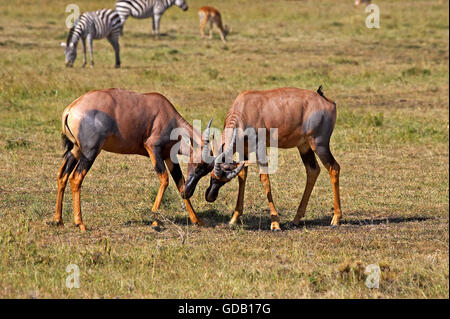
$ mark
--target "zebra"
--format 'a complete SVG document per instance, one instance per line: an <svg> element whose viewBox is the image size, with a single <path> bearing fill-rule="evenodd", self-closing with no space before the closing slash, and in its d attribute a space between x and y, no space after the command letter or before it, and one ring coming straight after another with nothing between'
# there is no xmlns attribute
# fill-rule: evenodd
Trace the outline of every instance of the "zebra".
<svg viewBox="0 0 450 319"><path fill-rule="evenodd" d="M120 57L119 53L120 49L119 42L119 36L121 28L120 18L117 12L111 9L102 9L90 12L86 12L80 15L70 30L66 43L60 43L65 49L65 63L67 67L72 67L77 55L77 46L79 39L82 41L84 58L82 67L85 67L86 63L86 38L88 42L91 63L91 68L94 65L92 39L96 39L107 38L115 50L115 67L120 68Z"/></svg>
<svg viewBox="0 0 450 319"><path fill-rule="evenodd" d="M122 28L128 16L131 16L138 19L142 19L152 17L152 24L153 34L159 37L159 32L160 20L164 12L170 7L174 5L178 6L184 11L188 11L188 6L185 0L117 0L116 2L115 9L118 13L121 20ZM122 29L121 32L122 35Z"/></svg>

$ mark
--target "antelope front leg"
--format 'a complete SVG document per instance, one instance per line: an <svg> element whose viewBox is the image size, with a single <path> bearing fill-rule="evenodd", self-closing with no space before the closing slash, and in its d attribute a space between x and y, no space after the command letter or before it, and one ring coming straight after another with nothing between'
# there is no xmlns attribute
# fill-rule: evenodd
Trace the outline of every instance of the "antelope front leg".
<svg viewBox="0 0 450 319"><path fill-rule="evenodd" d="M246 165L241 171L238 175L239 187L239 192L237 201L235 209L231 219L229 223L231 225L235 225L239 219L243 212L245 186L247 175L248 168Z"/></svg>
<svg viewBox="0 0 450 319"><path fill-rule="evenodd" d="M209 39L212 39L213 37L213 21L210 21L209 35Z"/></svg>
<svg viewBox="0 0 450 319"><path fill-rule="evenodd" d="M281 230L279 224L279 216L275 208L272 197L270 184L269 175L261 172L260 177L261 182L264 187L265 191L269 204L271 219L271 230L274 231L279 231Z"/></svg>
<svg viewBox="0 0 450 319"><path fill-rule="evenodd" d="M168 186L169 181L168 180L168 176L167 171L162 158L160 152L159 148L153 146L145 146L151 160L153 166L158 176L159 180L159 186L157 194L152 209L152 216L154 220L152 223L152 227L158 227L159 225L155 214L160 207L164 193Z"/></svg>
<svg viewBox="0 0 450 319"><path fill-rule="evenodd" d="M185 183L184 177L181 170L180 165L178 164L173 163L170 159L166 159L165 162L170 173L174 181L177 186L177 188L180 193L183 191ZM204 226L205 224L196 214L194 208L193 208L189 199L184 199L184 202L189 215L189 217L192 223L200 226Z"/></svg>

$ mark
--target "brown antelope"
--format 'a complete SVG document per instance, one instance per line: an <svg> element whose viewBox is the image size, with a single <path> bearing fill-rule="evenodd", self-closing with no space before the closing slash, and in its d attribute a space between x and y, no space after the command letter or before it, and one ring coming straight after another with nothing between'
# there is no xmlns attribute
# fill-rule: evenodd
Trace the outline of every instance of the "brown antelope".
<svg viewBox="0 0 450 319"><path fill-rule="evenodd" d="M371 0L355 0L354 5L356 6L354 7L359 7L360 4L365 3L368 5L371 3Z"/></svg>
<svg viewBox="0 0 450 319"><path fill-rule="evenodd" d="M198 14L200 21L200 27L201 37L204 38L205 36L204 29L209 20L210 25L209 34L209 38L212 39L213 26L216 25L219 31L221 39L225 44L226 40L226 37L230 31L227 25L223 26L220 12L216 9L208 6L204 6L198 10Z"/></svg>
<svg viewBox="0 0 450 319"><path fill-rule="evenodd" d="M293 222L298 227L301 218L305 215L307 205L315 183L320 171L315 155L317 155L328 171L331 179L334 196L334 215L331 222L333 227L338 225L341 218L341 212L339 190L339 177L340 167L330 151L329 143L336 119L336 103L325 97L320 88L316 92L294 88L282 88L264 91L245 91L238 96L227 114L222 135L222 150L215 160L214 168L211 173L210 184L206 192L205 197L208 202L216 201L219 189L237 175L239 183L239 192L236 207L229 224L235 225L243 212L244 194L247 172L247 167L244 162L238 163L232 160L227 163L222 163L223 157L232 155L237 149L237 145L243 141L242 155L244 161L248 161L249 151L249 139L240 132L250 129L265 129L265 133L272 128L278 128L278 148L288 149L296 147L306 168L307 178L305 190ZM257 161L260 171L260 180L264 187L269 204L271 219L271 230L280 231L279 218L273 202L269 178L264 166L256 151ZM268 146L272 137L267 133L263 142ZM226 133L228 129L234 133Z"/></svg>
<svg viewBox="0 0 450 319"><path fill-rule="evenodd" d="M193 193L196 185L200 178L208 174L213 169L213 164L207 164L201 159L210 154L209 139L203 140L201 135L179 114L171 103L162 95L158 93L139 94L129 91L117 89L91 91L81 96L65 109L62 116L62 137L66 149L63 162L57 177L58 185L56 208L54 220L59 225L63 225L62 216L62 208L64 192L67 182L70 181L73 199L74 222L83 232L86 228L82 220L80 201L81 183L101 150L123 154L136 154L149 157L159 178L159 189L152 210L154 214L159 208L169 180L166 165L183 199L192 223L202 225L203 223L197 216L189 200ZM178 128L184 129L187 133L191 143L198 146L191 151L188 166L188 180L186 184L179 165L170 158L171 148L177 143L181 143L180 151L186 154L187 143L181 137L176 140L171 140L171 132ZM207 133L208 135L211 121L208 125ZM157 220L152 225L157 226Z"/></svg>

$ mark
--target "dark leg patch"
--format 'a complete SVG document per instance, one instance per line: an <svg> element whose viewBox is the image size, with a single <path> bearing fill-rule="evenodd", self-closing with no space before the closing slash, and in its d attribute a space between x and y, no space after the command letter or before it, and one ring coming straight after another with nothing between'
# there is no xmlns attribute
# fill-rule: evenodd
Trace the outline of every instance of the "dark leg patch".
<svg viewBox="0 0 450 319"><path fill-rule="evenodd" d="M87 173L91 167L95 159L95 158L92 160L90 160L82 154L76 168L76 172L80 174L84 171Z"/></svg>
<svg viewBox="0 0 450 319"><path fill-rule="evenodd" d="M313 153L312 149L310 149L305 153L300 153L302 160L305 166L307 166L313 169L314 170L318 168L317 163L314 152Z"/></svg>
<svg viewBox="0 0 450 319"><path fill-rule="evenodd" d="M170 172L171 175L176 185L178 186L180 181L181 181L183 177L181 169L179 164L174 163L173 165L173 169Z"/></svg>
<svg viewBox="0 0 450 319"><path fill-rule="evenodd" d="M166 169L164 161L162 157L161 151L162 151L160 147L159 146L155 146L153 149L153 153L155 158L156 163L154 168L157 173L160 174L164 172L165 172Z"/></svg>
<svg viewBox="0 0 450 319"><path fill-rule="evenodd" d="M65 174L70 174L73 170L78 161L77 160L73 154L70 151L65 154L65 160L66 160L64 168L62 172L62 176L67 175Z"/></svg>
<svg viewBox="0 0 450 319"><path fill-rule="evenodd" d="M329 145L328 143L324 144L317 144L316 142L316 152L319 157L321 161L325 166L328 165L332 166L336 162L330 150Z"/></svg>

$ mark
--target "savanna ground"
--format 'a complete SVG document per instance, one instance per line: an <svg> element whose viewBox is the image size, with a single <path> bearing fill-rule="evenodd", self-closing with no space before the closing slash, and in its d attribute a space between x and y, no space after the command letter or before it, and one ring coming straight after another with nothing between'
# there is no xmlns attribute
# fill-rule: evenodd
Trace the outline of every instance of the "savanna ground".
<svg viewBox="0 0 450 319"><path fill-rule="evenodd" d="M81 45L74 69L65 68L63 50L58 44L66 39L65 5L74 2L84 11L113 6L114 1L23 1L0 1L0 298L46 297L247 298L449 298L449 85L449 26L448 3L440 6L439 1L375 1L381 8L381 29L366 29L364 8L355 9L350 1L256 1L188 1L189 11L172 8L162 18L160 41L151 37L151 20L128 19L121 42L122 69L114 70L114 52L106 40L94 41L95 68L81 69ZM202 119L203 125L213 115L215 126L220 128L230 105L241 90L293 86L315 90L322 83L326 94L338 103L338 119L332 139L332 150L341 166L342 224L337 230L329 227L333 193L327 172L323 168L310 201L303 228L287 229L296 212L307 176L297 150L280 150L278 172L271 177L275 203L281 215L283 233L270 233L268 206L255 166L250 167L242 225L232 230L226 224L234 207L237 194L237 180L226 185L213 205L203 200L208 178L202 179L191 202L209 227L191 226L172 180L160 211L168 220L160 233L149 226L151 206L159 184L148 158L101 153L82 185L83 218L89 230L85 234L73 227L70 186L66 190L63 229L48 225L54 212L57 171L61 163L60 118L64 106L91 89L118 87L142 92L157 91L167 96L187 120ZM232 29L227 45L222 45L216 32L213 40L200 40L196 9L205 4L216 6ZM377 263L382 271L379 290L366 288L364 266ZM81 272L79 289L66 289L66 266L77 263Z"/></svg>

